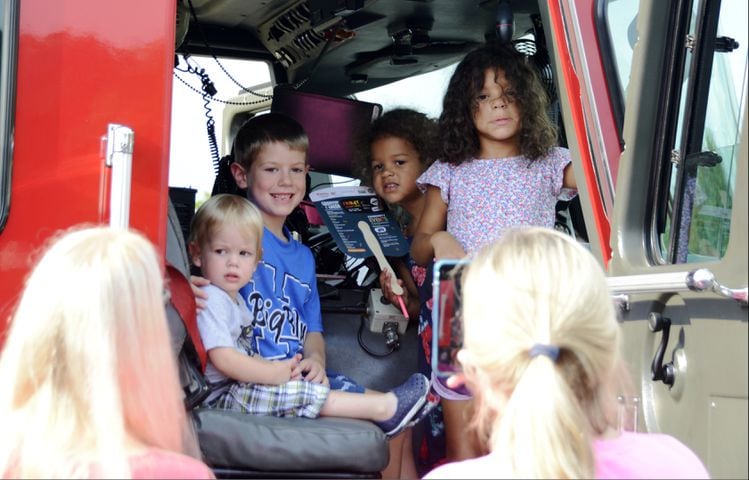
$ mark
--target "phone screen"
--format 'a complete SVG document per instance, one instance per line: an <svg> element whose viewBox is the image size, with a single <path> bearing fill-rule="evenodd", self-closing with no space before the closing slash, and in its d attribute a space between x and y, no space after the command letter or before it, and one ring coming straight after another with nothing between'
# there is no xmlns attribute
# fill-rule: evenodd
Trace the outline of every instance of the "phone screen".
<svg viewBox="0 0 749 480"><path fill-rule="evenodd" d="M462 370L457 358L457 352L463 347L463 325L461 311L460 279L463 268L468 264L467 260L442 259L434 263L432 325L433 329L432 340L432 356L431 360L433 372L439 377L447 377Z"/></svg>

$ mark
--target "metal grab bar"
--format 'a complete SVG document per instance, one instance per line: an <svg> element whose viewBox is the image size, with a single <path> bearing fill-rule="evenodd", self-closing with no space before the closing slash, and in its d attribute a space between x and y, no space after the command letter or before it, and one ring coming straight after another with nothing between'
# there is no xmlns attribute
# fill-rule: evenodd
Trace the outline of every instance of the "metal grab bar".
<svg viewBox="0 0 749 480"><path fill-rule="evenodd" d="M748 288L738 289L732 289L721 284L716 280L714 274L708 269L704 268L690 271L686 279L686 283L690 290L700 292L709 290L720 295L737 301L743 305L747 305L748 295Z"/></svg>
<svg viewBox="0 0 749 480"><path fill-rule="evenodd" d="M607 282L612 294L618 302L628 304L628 294L671 292L682 292L686 291L703 292L710 291L727 298L737 301L743 305L747 305L748 291L747 287L735 289L731 289L717 282L713 273L709 269L701 268L690 271L613 277L607 277Z"/></svg>
<svg viewBox="0 0 749 480"><path fill-rule="evenodd" d="M106 140L106 166L112 169L111 178L110 201L110 226L124 228L129 227L129 217L131 192L132 161L134 141L134 133L132 129L126 126L117 124L109 124Z"/></svg>

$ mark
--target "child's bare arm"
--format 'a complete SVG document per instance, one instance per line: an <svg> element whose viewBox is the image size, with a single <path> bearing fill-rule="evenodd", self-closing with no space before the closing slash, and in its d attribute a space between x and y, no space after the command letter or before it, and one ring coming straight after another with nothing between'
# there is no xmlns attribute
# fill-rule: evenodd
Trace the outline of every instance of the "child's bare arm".
<svg viewBox="0 0 749 480"><path fill-rule="evenodd" d="M228 377L238 382L274 385L286 383L292 378L292 371L299 365L301 354L291 359L276 361L270 361L257 356L249 356L229 347L219 347L208 350L208 357L217 370Z"/></svg>
<svg viewBox="0 0 749 480"><path fill-rule="evenodd" d="M569 163L564 170L563 183L563 187L573 189L577 189L577 184L572 167L572 163Z"/></svg>
<svg viewBox="0 0 749 480"><path fill-rule="evenodd" d="M447 205L442 199L439 187L428 185L425 195L425 206L415 231L410 250L411 256L416 263L420 265L427 265L434 257L435 252L431 240L432 235L445 229L446 225L447 211Z"/></svg>
<svg viewBox="0 0 749 480"><path fill-rule="evenodd" d="M439 259L461 259L465 257L466 253L462 246L453 235L445 231L440 231L432 235L431 240L432 247L434 248L434 258Z"/></svg>

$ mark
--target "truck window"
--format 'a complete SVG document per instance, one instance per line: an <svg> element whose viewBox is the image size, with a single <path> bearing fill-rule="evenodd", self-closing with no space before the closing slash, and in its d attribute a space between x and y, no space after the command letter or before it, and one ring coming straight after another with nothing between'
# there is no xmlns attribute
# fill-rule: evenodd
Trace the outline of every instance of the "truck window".
<svg viewBox="0 0 749 480"><path fill-rule="evenodd" d="M10 189L12 150L12 141L15 91L15 62L18 37L18 0L0 0L0 232L4 227L8 217L10 202Z"/></svg>
<svg viewBox="0 0 749 480"><path fill-rule="evenodd" d="M450 78L458 64L456 63L450 66L424 74L408 78L379 87L357 93L355 97L359 100L382 104L383 112L397 108L411 108L423 113L431 118L438 119L442 111L442 103Z"/></svg>
<svg viewBox="0 0 749 480"><path fill-rule="evenodd" d="M174 71L169 186L195 189L198 204L210 196L214 175L206 127L209 113L213 121L220 156L228 154L230 149L229 136L222 131L238 113L249 111L259 113L269 108L270 102L243 92L224 71L252 90L264 85L269 89L265 93L272 93L270 69L266 62L219 58L220 66L213 58L195 55L189 58L189 65L198 71L203 68L218 92L206 103L202 96L202 85L200 75L188 71L188 63L181 57ZM359 100L382 104L384 111L400 107L414 108L436 119L441 114L443 96L450 78L457 64L428 73L357 93L354 97ZM337 185L358 184L360 179L353 180L333 175L315 174L312 179L312 187L333 182Z"/></svg>
<svg viewBox="0 0 749 480"><path fill-rule="evenodd" d="M607 57L613 59L613 66L618 84L618 90L617 95L621 95L621 99L614 99L623 105L625 102L634 45L637 40L637 14L639 7L639 0L605 0L605 25L609 40L609 53Z"/></svg>
<svg viewBox="0 0 749 480"><path fill-rule="evenodd" d="M209 121L213 123L216 142L214 153L220 157L229 153L228 135L222 134L226 117L231 118L237 111L269 109L270 101L264 98L242 92L242 87L252 89L260 85L269 85L271 77L269 65L265 62L219 58L218 62L210 57L194 55L187 61L179 55L179 64L174 68L172 98L172 128L171 132L169 186L195 189L198 204L210 196L215 176L213 161L214 151L208 140L207 125ZM203 86L199 70L203 71L216 89L215 95L203 98Z"/></svg>
<svg viewBox="0 0 749 480"><path fill-rule="evenodd" d="M729 238L741 129L747 96L747 4L742 0L725 0L721 2L707 2L703 0L693 2L684 52L685 57L683 73L673 81L681 85L676 130L670 154L671 168L665 170L669 180L660 184L669 191L660 198L668 198L668 202L658 204L659 216L664 220L662 231L656 232L662 263L683 263L717 261L725 254Z"/></svg>

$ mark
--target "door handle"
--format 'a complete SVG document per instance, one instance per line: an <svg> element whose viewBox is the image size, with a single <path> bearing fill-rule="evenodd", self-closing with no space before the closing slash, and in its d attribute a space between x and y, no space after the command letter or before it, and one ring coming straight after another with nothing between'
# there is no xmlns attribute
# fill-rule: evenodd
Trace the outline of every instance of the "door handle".
<svg viewBox="0 0 749 480"><path fill-rule="evenodd" d="M127 228L129 223L132 177L132 166L134 142L134 133L132 129L124 125L109 123L106 139L106 150L105 165L111 169L110 204L110 226L114 227Z"/></svg>
<svg viewBox="0 0 749 480"><path fill-rule="evenodd" d="M655 312L651 312L649 316L649 328L653 333L662 332L661 341L657 349L651 365L652 381L661 381L670 387L674 386L675 378L675 371L672 361L663 365L663 358L668 344L670 333L671 321L669 317L664 317L659 313Z"/></svg>

